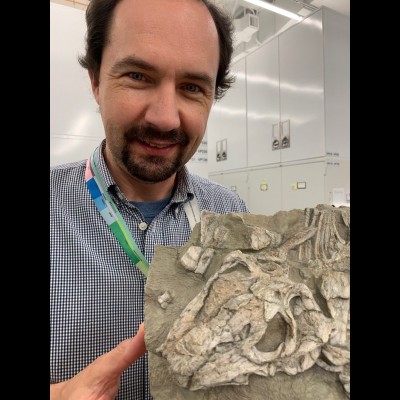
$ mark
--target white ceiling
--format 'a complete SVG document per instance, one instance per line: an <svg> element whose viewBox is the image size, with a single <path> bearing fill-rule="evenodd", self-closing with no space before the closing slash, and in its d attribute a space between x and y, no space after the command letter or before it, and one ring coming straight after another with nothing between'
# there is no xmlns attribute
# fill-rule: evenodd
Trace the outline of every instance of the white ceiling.
<svg viewBox="0 0 400 400"><path fill-rule="evenodd" d="M309 2L312 4L318 7L324 6L326 7L334 10L349 17L350 17L350 0L317 0Z"/></svg>
<svg viewBox="0 0 400 400"><path fill-rule="evenodd" d="M350 17L350 0L280 0L262 0L271 3L277 6L299 14L305 16L305 14L312 12L311 8L315 10L323 6L327 7L347 16ZM260 9L259 7L247 3L243 0L214 0L215 3L221 6L234 15L240 7L252 8L256 10L262 10L262 12L271 12L269 11Z"/></svg>
<svg viewBox="0 0 400 400"><path fill-rule="evenodd" d="M233 61L237 60L257 47L269 39L285 30L297 22L286 17L248 3L244 0L214 0L215 3L221 7L237 21L249 13L257 15L259 26L258 31L244 41L243 40L239 43L235 43L235 50L233 56ZM350 0L262 0L271 3L276 6L305 17L316 11L323 6L331 9L347 16L350 18ZM240 35L235 36L240 38Z"/></svg>

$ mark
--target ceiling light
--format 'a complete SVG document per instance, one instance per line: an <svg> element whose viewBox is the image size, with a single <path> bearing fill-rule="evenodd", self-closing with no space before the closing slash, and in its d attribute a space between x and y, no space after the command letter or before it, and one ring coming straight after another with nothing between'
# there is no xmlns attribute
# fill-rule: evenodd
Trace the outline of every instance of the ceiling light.
<svg viewBox="0 0 400 400"><path fill-rule="evenodd" d="M276 6L271 4L272 3L262 1L260 0L243 0L246 2L268 10L285 16L292 19L299 21L300 21L304 18L294 13L288 11Z"/></svg>

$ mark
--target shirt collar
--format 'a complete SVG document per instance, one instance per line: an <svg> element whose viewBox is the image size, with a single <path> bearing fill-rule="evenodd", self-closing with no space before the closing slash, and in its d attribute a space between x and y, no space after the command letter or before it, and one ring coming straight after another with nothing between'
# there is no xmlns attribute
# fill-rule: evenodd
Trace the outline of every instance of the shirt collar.
<svg viewBox="0 0 400 400"><path fill-rule="evenodd" d="M106 139L103 139L101 143L95 150L93 155L95 163L103 181L106 188L108 190L113 186L117 186L106 164L103 153L105 147Z"/></svg>
<svg viewBox="0 0 400 400"><path fill-rule="evenodd" d="M177 182L172 200L172 202L177 203L184 202L188 200L192 200L194 196L194 191L193 186L188 168L187 169L186 164L177 174Z"/></svg>

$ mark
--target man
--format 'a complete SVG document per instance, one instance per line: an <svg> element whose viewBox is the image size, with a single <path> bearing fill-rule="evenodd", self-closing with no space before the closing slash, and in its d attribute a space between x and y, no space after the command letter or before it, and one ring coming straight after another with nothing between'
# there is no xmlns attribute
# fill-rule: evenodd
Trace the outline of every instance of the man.
<svg viewBox="0 0 400 400"><path fill-rule="evenodd" d="M51 399L119 399L140 400L151 399L143 334L144 289L147 271L153 257L155 245L181 246L190 238L192 222L198 221L198 211L205 209L219 213L248 211L243 201L233 192L208 180L189 173L185 165L193 156L202 140L213 101L221 97L234 81L228 76L232 50L232 27L229 20L211 3L205 0L91 0L86 17L88 27L86 53L79 61L88 71L94 96L100 110L106 138L87 160L51 168L51 342L50 387Z"/></svg>

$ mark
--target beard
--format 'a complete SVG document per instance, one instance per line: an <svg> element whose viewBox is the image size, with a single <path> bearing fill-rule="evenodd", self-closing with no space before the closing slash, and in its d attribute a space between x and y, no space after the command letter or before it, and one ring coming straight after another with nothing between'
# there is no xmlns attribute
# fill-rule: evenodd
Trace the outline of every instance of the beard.
<svg viewBox="0 0 400 400"><path fill-rule="evenodd" d="M163 181L169 178L184 166L187 160L184 157L184 150L187 146L189 142L187 135L182 131L178 130L174 130L167 132L162 132L150 127L134 126L124 132L123 139L120 150L120 160L130 175L144 182L155 183ZM143 142L147 144L157 139L167 141L171 144L178 144L180 149L178 154L173 160L162 157L147 155L135 155L130 149L129 144L135 141Z"/></svg>

